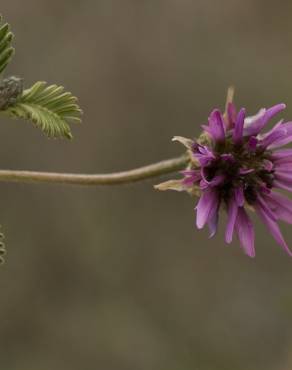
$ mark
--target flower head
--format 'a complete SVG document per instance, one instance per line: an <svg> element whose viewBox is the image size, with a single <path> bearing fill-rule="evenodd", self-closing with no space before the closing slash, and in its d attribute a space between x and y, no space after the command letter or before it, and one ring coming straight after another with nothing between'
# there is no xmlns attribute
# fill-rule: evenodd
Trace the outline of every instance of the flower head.
<svg viewBox="0 0 292 370"><path fill-rule="evenodd" d="M246 210L254 210L259 217L266 226L278 244L291 256L292 255L281 233L278 224L280 220L292 223L292 201L278 191L278 189L292 191L292 149L278 149L292 141L292 122L278 122L270 131L262 132L272 118L285 109L285 104L279 104L267 109L262 109L255 115L251 117L246 117L245 109L241 109L237 112L233 103L229 102L223 115L218 109L213 110L210 115L207 124L202 126L203 132L199 139L193 140L177 137L173 138L187 147L190 159L188 167L182 172L183 178L158 185L157 188L164 190L168 188L179 190L185 190L200 197L196 206L196 225L200 229L208 225L211 237L216 234L220 208L226 209L227 215L227 223L225 233L225 243L231 243L235 232L247 256L255 257L254 238L254 227Z"/></svg>

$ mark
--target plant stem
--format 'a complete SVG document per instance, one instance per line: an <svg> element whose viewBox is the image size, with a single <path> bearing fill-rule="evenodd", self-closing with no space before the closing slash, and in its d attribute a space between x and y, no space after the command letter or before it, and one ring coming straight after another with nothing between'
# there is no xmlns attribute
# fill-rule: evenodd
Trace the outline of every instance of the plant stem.
<svg viewBox="0 0 292 370"><path fill-rule="evenodd" d="M32 183L52 183L57 184L80 185L90 186L107 185L117 185L141 181L150 178L156 177L178 171L184 168L188 161L188 156L184 155L179 157L163 161L135 169L127 171L105 174L78 174L62 173L42 172L28 171L6 170L0 170L0 181L5 182Z"/></svg>

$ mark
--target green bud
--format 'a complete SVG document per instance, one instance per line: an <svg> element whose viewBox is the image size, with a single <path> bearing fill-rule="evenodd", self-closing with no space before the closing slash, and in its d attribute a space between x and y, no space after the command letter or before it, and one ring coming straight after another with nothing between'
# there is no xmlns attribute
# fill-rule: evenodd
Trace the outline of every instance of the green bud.
<svg viewBox="0 0 292 370"><path fill-rule="evenodd" d="M23 90L23 79L17 77L11 76L13 77L6 78L1 81L0 86L0 110L5 110L14 105L22 94Z"/></svg>

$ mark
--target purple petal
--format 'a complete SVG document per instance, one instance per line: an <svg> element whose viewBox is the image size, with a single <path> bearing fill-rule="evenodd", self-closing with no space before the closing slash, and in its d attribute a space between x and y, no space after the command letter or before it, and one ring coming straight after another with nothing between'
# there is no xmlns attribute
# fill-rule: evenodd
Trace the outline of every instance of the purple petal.
<svg viewBox="0 0 292 370"><path fill-rule="evenodd" d="M261 135L263 139L264 137L265 139L265 137L270 135L271 134L275 131L282 127L284 121L283 119L281 120L276 124L274 125L272 129L265 133Z"/></svg>
<svg viewBox="0 0 292 370"><path fill-rule="evenodd" d="M292 185L291 183L289 184L285 182L278 180L274 180L273 183L273 187L280 189L286 190L288 191L292 191Z"/></svg>
<svg viewBox="0 0 292 370"><path fill-rule="evenodd" d="M285 136L276 140L270 145L269 144L269 149L274 149L280 147L281 147L288 144L292 142L292 134L286 134Z"/></svg>
<svg viewBox="0 0 292 370"><path fill-rule="evenodd" d="M183 184L187 186L192 186L193 184L201 179L201 175L199 171L191 170L183 170L185 171L181 171L181 175L182 174L185 176L183 180L182 181Z"/></svg>
<svg viewBox="0 0 292 370"><path fill-rule="evenodd" d="M248 128L256 122L263 117L266 112L266 110L265 108L261 108L255 115L246 117L245 119L245 123L244 128Z"/></svg>
<svg viewBox="0 0 292 370"><path fill-rule="evenodd" d="M271 193L271 189L266 187L266 186L265 184L261 184L259 188L259 191L258 191L261 195L264 194L269 194Z"/></svg>
<svg viewBox="0 0 292 370"><path fill-rule="evenodd" d="M244 135L247 136L255 136L259 133L263 126L263 119L266 112L266 109L262 108L255 116L250 117L246 117L244 125Z"/></svg>
<svg viewBox="0 0 292 370"><path fill-rule="evenodd" d="M270 135L268 135L263 139L259 141L260 146L263 148L271 148L277 144L274 143L277 143L285 138L287 139L287 131L285 128L281 128L281 129L274 130Z"/></svg>
<svg viewBox="0 0 292 370"><path fill-rule="evenodd" d="M291 184L292 186L292 173L279 171L278 168L275 172L275 179L280 181L282 182L286 182L287 184Z"/></svg>
<svg viewBox="0 0 292 370"><path fill-rule="evenodd" d="M282 149L280 150L274 151L272 154L272 158L275 160L280 160L287 157L292 157L292 149Z"/></svg>
<svg viewBox="0 0 292 370"><path fill-rule="evenodd" d="M245 208L241 207L238 210L235 226L235 229L237 233L240 243L247 255L251 257L255 257L254 239L255 239L254 233L254 229L251 221L244 209Z"/></svg>
<svg viewBox="0 0 292 370"><path fill-rule="evenodd" d="M201 128L211 136L212 136L212 132L211 128L207 125L201 125Z"/></svg>
<svg viewBox="0 0 292 370"><path fill-rule="evenodd" d="M283 172L283 171L285 172L290 171L291 173L292 169L292 159L291 162L287 162L283 161L284 162L278 162L274 163L274 167L275 171Z"/></svg>
<svg viewBox="0 0 292 370"><path fill-rule="evenodd" d="M216 142L221 142L225 140L225 131L223 119L221 114L219 110L217 109L216 109L210 114L209 119L209 126L208 131L209 133Z"/></svg>
<svg viewBox="0 0 292 370"><path fill-rule="evenodd" d="M234 228L237 216L238 210L238 206L236 201L233 197L229 202L228 207L228 212L227 225L225 235L225 239L226 243L231 243L232 241Z"/></svg>
<svg viewBox="0 0 292 370"><path fill-rule="evenodd" d="M241 175L245 175L251 173L255 171L255 169L250 169L242 168L239 170L239 174Z"/></svg>
<svg viewBox="0 0 292 370"><path fill-rule="evenodd" d="M236 120L236 108L234 103L230 102L229 102L227 106L227 120L226 125L228 130L233 128Z"/></svg>
<svg viewBox="0 0 292 370"><path fill-rule="evenodd" d="M197 145L193 154L196 159L200 162L201 166L207 166L210 162L216 158L214 154L208 147L200 145Z"/></svg>
<svg viewBox="0 0 292 370"><path fill-rule="evenodd" d="M202 176L203 178L200 183L200 185L201 189L205 189L209 187L215 187L221 184L225 181L225 176L223 175L217 175L219 176L215 176L212 180L208 181L204 176ZM202 173L204 172L202 168Z"/></svg>
<svg viewBox="0 0 292 370"><path fill-rule="evenodd" d="M244 194L242 186L238 186L240 187L235 188L235 198L236 202L239 207L242 207L244 204L245 199L244 198Z"/></svg>
<svg viewBox="0 0 292 370"><path fill-rule="evenodd" d="M235 158L234 157L231 153L226 153L228 154L222 154L221 153L220 158L231 163L234 163L235 162Z"/></svg>
<svg viewBox="0 0 292 370"><path fill-rule="evenodd" d="M219 200L216 190L212 189L207 189L209 190L204 191L199 200L198 204L196 208L197 212L196 224L199 229L203 228L206 223L214 216L214 213L217 208Z"/></svg>
<svg viewBox="0 0 292 370"><path fill-rule="evenodd" d="M276 216L272 210L263 198L258 194L257 197L257 202L258 204L268 216L270 218L275 221L277 220Z"/></svg>
<svg viewBox="0 0 292 370"><path fill-rule="evenodd" d="M215 176L210 182L209 180L209 185L212 186L217 186L222 184L225 180L225 175L219 175Z"/></svg>
<svg viewBox="0 0 292 370"><path fill-rule="evenodd" d="M260 110L258 114L256 116L252 117L248 117L245 121L245 135L249 136L258 134L268 122L271 118L272 118L277 114L286 108L285 104L278 104L268 109L264 109Z"/></svg>
<svg viewBox="0 0 292 370"><path fill-rule="evenodd" d="M213 238L215 235L217 231L218 225L219 216L218 212L219 208L219 202L216 211L209 221L208 222L209 231L210 233L209 238Z"/></svg>
<svg viewBox="0 0 292 370"><path fill-rule="evenodd" d="M212 150L211 152L210 149L206 146L202 146L204 145L197 144L197 147L196 147L198 151L199 152L203 155L212 154Z"/></svg>
<svg viewBox="0 0 292 370"><path fill-rule="evenodd" d="M276 131L279 131L280 129L285 130L285 135L274 140L274 141L269 147L270 149L274 149L285 145L291 142L292 140L292 122L288 122L282 123L284 121L280 121L270 132L262 136L264 136L264 137L271 134Z"/></svg>
<svg viewBox="0 0 292 370"><path fill-rule="evenodd" d="M265 114L265 120L268 121L274 117L276 115L282 111L286 109L286 105L284 103L280 103L280 104L275 105L268 109L267 110Z"/></svg>
<svg viewBox="0 0 292 370"><path fill-rule="evenodd" d="M182 184L186 186L190 186L189 187L193 186L195 182L199 180L199 178L190 177L186 177L182 180Z"/></svg>
<svg viewBox="0 0 292 370"><path fill-rule="evenodd" d="M272 210L275 215L276 215L277 219L279 219L291 224L292 222L292 200L286 197L281 194L275 192L271 192L271 193L267 195L263 195L267 203Z"/></svg>
<svg viewBox="0 0 292 370"><path fill-rule="evenodd" d="M252 136L251 136L248 141L248 147L250 151L255 151L258 143L258 139L256 137Z"/></svg>
<svg viewBox="0 0 292 370"><path fill-rule="evenodd" d="M233 140L235 144L240 144L243 138L243 131L245 115L245 110L243 107L239 112L237 116L237 117L234 130L233 133Z"/></svg>
<svg viewBox="0 0 292 370"><path fill-rule="evenodd" d="M276 241L284 250L289 256L292 256L292 253L286 243L282 235L278 225L274 220L269 217L269 216L261 206L260 204L259 204L255 207L258 214L262 221L267 227L270 232L273 236Z"/></svg>

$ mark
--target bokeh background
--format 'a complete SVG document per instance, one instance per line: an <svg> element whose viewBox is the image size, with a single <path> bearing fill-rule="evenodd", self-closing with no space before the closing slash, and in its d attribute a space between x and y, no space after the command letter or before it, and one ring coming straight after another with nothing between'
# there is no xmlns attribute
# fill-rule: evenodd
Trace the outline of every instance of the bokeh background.
<svg viewBox="0 0 292 370"><path fill-rule="evenodd" d="M276 244L263 226L257 222L257 259L245 257L236 240L231 246L224 245L222 232L213 240L209 240L205 231L198 232L194 226L194 200L185 194L155 192L152 187L155 180L139 184L110 188L89 188L41 185L1 184L1 201L0 214L8 251L7 261L0 271L0 346L1 368L8 370L96 370L292 370L292 262ZM104 172L131 168L180 154L182 147L169 141L173 135L196 136L211 109L223 106L228 85L235 84L237 103L253 113L260 107L285 102L289 105L284 117L292 117L292 1L243 0L60 0L3 0L0 10L15 32L16 55L6 73L24 77L27 88L38 79L61 84L79 97L84 112L83 125L73 127L74 142L49 140L28 123L1 118L0 168L83 172ZM282 225L288 243L292 246L292 228Z"/></svg>

